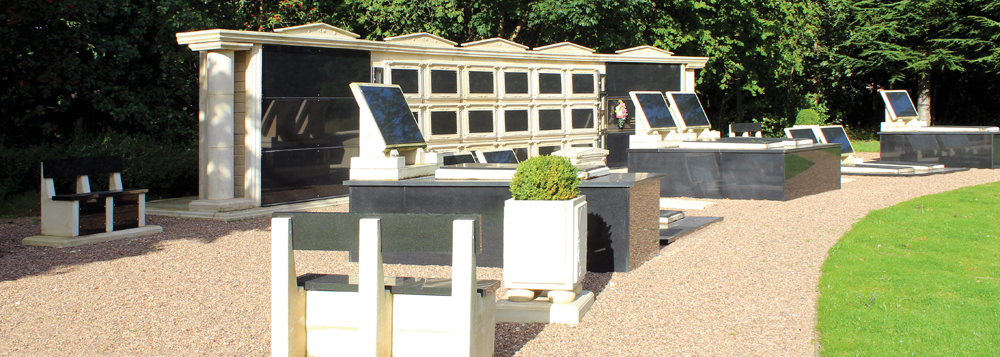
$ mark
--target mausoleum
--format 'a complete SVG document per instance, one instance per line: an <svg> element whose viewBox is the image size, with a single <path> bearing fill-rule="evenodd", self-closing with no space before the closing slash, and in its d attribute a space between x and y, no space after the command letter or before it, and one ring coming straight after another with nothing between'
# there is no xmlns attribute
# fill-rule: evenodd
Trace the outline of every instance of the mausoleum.
<svg viewBox="0 0 1000 357"><path fill-rule="evenodd" d="M200 53L199 152L199 197L188 206L195 211L222 212L347 195L351 159L359 156L359 108L349 85L354 82L395 84L401 88L426 143L426 150L443 153L511 149L522 159L572 147L598 147L610 150L609 164L623 166L635 115L620 121L612 110L620 101L629 102L629 91L694 91L696 70L703 68L708 58L676 56L669 51L643 45L604 55L584 46L566 42L534 48L497 38L459 44L428 33L408 34L377 41L361 40L358 35L326 24L312 24L261 32L215 29L176 34L178 42Z"/></svg>

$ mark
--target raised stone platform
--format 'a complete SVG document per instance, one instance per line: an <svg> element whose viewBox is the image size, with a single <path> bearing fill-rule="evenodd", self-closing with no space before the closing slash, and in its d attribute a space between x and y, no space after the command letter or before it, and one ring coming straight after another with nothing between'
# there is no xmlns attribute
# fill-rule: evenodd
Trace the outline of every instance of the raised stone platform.
<svg viewBox="0 0 1000 357"><path fill-rule="evenodd" d="M43 235L31 236L23 239L21 243L25 245L44 246L62 248L115 240L148 235L163 232L162 227L154 225L147 225L140 227L122 230L85 235L73 237L49 236Z"/></svg>
<svg viewBox="0 0 1000 357"><path fill-rule="evenodd" d="M548 297L543 296L527 302L513 302L506 299L501 299L496 303L495 322L531 323L553 323L576 324L580 323L595 301L595 293L585 289L573 302L562 304L551 303Z"/></svg>

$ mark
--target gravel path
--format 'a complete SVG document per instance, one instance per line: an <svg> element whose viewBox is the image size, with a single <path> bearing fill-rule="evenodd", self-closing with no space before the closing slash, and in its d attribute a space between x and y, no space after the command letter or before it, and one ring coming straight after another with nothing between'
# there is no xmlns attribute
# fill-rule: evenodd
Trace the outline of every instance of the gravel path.
<svg viewBox="0 0 1000 357"><path fill-rule="evenodd" d="M826 252L851 226L871 210L884 208L912 198L967 186L1000 181L1000 170L972 170L967 172L913 178L857 177L842 189L786 202L723 200L703 211L687 211L688 215L722 216L726 219L662 248L660 255L631 273L588 274L585 286L598 294L597 302L580 325L497 324L497 356L647 356L672 355L811 356L816 354L814 331L817 294L815 287ZM19 239L40 232L36 217L0 221L0 355L266 355L269 350L269 220L265 218L230 223L148 216L147 222L164 227L164 234L64 249L19 246ZM358 268L341 253L296 252L299 271L353 273ZM448 267L386 266L386 274L449 276ZM500 279L500 269L480 269L480 278ZM327 211L346 210L343 205Z"/></svg>

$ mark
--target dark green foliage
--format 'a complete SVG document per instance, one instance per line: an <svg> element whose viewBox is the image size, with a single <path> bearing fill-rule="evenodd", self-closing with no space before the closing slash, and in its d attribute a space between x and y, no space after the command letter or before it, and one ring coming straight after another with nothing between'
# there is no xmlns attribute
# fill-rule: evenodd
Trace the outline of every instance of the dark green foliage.
<svg viewBox="0 0 1000 357"><path fill-rule="evenodd" d="M579 196L579 189L580 179L577 175L578 169L570 163L568 158L557 156L548 155L535 157L520 163L510 185L510 190L514 199L519 200L569 200Z"/></svg>
<svg viewBox="0 0 1000 357"><path fill-rule="evenodd" d="M812 109L802 109L797 113L795 120L795 125L823 125L824 123L819 114L816 110Z"/></svg>
<svg viewBox="0 0 1000 357"><path fill-rule="evenodd" d="M100 135L82 134L69 142L57 144L52 143L18 148L3 148L0 152L0 160L6 168L0 178L0 197L27 191L39 192L39 171L41 160L74 157L113 155L123 156L124 169L122 173L123 184L128 188L148 188L147 200L197 194L197 171L198 155L194 138L188 142L175 145L158 141L150 135L136 134L100 133ZM105 177L91 177L91 183L95 188L108 186Z"/></svg>

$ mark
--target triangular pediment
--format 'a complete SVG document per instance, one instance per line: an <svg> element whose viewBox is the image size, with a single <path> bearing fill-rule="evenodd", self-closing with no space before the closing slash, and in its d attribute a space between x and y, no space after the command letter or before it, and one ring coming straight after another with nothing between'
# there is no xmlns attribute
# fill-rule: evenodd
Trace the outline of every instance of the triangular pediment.
<svg viewBox="0 0 1000 357"><path fill-rule="evenodd" d="M673 53L659 48L647 45L644 45L616 51L616 55L617 54L621 56L638 57L668 57L673 55Z"/></svg>
<svg viewBox="0 0 1000 357"><path fill-rule="evenodd" d="M462 46L464 48L480 50L501 51L514 51L519 52L529 50L529 47L518 43L501 38L492 38L478 41L463 43Z"/></svg>
<svg viewBox="0 0 1000 357"><path fill-rule="evenodd" d="M356 39L360 37L360 35L339 28L325 23L315 23L303 25L276 29L273 32L289 35L303 36L323 38L339 38Z"/></svg>
<svg viewBox="0 0 1000 357"><path fill-rule="evenodd" d="M404 35L385 38L383 41L397 44L403 44L433 47L454 47L458 45L456 42L451 41L439 36L424 32L416 33Z"/></svg>
<svg viewBox="0 0 1000 357"><path fill-rule="evenodd" d="M569 42L563 42L535 48L532 51L547 53L568 54L592 54L596 52L596 50L573 43Z"/></svg>

